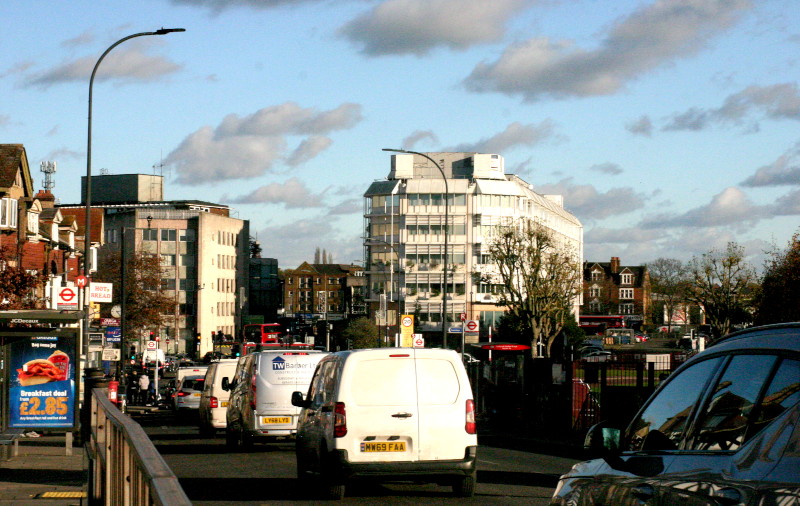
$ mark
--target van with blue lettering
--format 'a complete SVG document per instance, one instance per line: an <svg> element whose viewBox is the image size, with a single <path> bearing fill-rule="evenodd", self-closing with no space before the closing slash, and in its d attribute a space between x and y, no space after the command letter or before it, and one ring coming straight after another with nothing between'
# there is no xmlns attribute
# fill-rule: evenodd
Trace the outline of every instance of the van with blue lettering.
<svg viewBox="0 0 800 506"><path fill-rule="evenodd" d="M296 434L297 421L300 409L292 405L291 398L294 391L307 390L318 362L329 353L317 350L303 350L281 349L252 353L240 358L232 379L225 385L230 392L230 396L226 416L226 442L229 447L247 449L255 442L263 442L278 438L292 437Z"/></svg>

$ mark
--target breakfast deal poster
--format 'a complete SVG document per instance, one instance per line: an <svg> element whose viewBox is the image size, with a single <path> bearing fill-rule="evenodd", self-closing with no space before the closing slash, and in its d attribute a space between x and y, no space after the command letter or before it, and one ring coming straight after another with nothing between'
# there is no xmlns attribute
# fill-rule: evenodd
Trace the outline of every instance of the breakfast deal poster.
<svg viewBox="0 0 800 506"><path fill-rule="evenodd" d="M9 398L9 426L29 428L66 428L74 426L76 400L75 363L76 342L74 336L34 336L10 343Z"/></svg>

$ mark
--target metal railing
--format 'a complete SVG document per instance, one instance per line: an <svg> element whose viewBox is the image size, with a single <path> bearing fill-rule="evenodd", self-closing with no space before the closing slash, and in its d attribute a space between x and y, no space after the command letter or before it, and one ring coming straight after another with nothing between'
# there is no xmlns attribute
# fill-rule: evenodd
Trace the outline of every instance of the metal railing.
<svg viewBox="0 0 800 506"><path fill-rule="evenodd" d="M109 505L162 505L167 506L192 505L175 476L140 425L118 409L108 398L107 388L92 388L91 400L90 425L85 445L89 460L89 503Z"/></svg>

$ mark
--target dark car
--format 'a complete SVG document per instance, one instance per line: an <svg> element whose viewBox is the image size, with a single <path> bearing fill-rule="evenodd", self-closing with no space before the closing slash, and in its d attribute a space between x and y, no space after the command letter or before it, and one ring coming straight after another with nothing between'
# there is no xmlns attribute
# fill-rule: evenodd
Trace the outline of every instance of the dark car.
<svg viewBox="0 0 800 506"><path fill-rule="evenodd" d="M730 334L690 360L668 377L624 430L602 422L588 430L586 448L600 458L577 464L561 478L551 502L558 505L605 504L799 504L800 494L800 323L787 323L754 328Z"/></svg>

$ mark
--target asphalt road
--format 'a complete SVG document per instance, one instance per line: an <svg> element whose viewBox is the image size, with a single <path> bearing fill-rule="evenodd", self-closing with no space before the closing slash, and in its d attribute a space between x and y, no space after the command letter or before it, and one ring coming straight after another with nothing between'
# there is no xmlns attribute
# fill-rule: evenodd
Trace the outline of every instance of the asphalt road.
<svg viewBox="0 0 800 506"><path fill-rule="evenodd" d="M297 481L293 440L288 440L256 445L250 452L231 452L226 448L222 431L214 438L201 438L196 427L176 420L168 413L159 412L132 416L143 426L158 450L176 475L189 498L197 505L249 504L315 504L319 501L307 491L300 489ZM509 504L548 505L559 475L567 471L577 459L540 453L482 445L479 449L478 480L475 497L468 499L453 497L450 487L433 484L355 484L348 486L343 504Z"/></svg>

